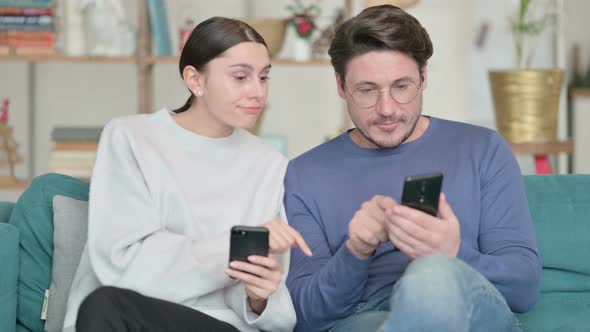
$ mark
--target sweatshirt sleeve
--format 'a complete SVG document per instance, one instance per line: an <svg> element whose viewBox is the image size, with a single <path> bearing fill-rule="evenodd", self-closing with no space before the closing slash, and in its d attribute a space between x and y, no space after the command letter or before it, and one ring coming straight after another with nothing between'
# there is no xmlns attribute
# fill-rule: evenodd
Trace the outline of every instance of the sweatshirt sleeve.
<svg viewBox="0 0 590 332"><path fill-rule="evenodd" d="M224 274L229 250L229 233L213 234L205 240L196 241L186 236L168 231L159 214L158 203L153 197L149 185L144 176L144 164L127 127L111 123L105 127L99 146L91 183L89 206L88 252L93 270L101 284L136 290L145 295L183 304L194 304L198 297L229 285L232 281Z"/></svg>
<svg viewBox="0 0 590 332"><path fill-rule="evenodd" d="M308 332L329 330L335 322L352 314L361 298L368 279L368 273L369 259L358 259L351 253L346 245L342 244L336 252L331 251L322 227L312 214L300 190L295 168L291 162L288 167L285 182L285 204L288 219L290 224L301 233L313 252L313 256L307 257L297 248L292 249L290 271L287 280L287 286L291 294L297 314L297 324L295 330Z"/></svg>
<svg viewBox="0 0 590 332"><path fill-rule="evenodd" d="M541 260L538 251L535 234L527 201L522 174L509 145L496 133L491 139L494 144L490 144L490 150L484 158L483 169L481 177L481 216L479 236L479 249L470 247L462 243L459 250L458 257L468 262L494 284L506 300L510 308L516 312L524 312L530 310L538 300L540 291Z"/></svg>

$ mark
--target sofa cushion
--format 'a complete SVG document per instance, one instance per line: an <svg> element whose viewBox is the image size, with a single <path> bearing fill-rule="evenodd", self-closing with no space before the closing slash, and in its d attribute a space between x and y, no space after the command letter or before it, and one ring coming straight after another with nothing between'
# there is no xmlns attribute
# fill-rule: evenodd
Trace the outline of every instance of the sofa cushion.
<svg viewBox="0 0 590 332"><path fill-rule="evenodd" d="M16 204L10 219L10 223L17 227L20 234L18 295L17 310L17 320L25 327L34 331L44 331L44 321L40 319L45 291L50 288L53 248L53 196L58 195L68 196L80 200L88 200L89 184L71 177L57 174L47 174L35 178L28 189L21 195Z"/></svg>
<svg viewBox="0 0 590 332"><path fill-rule="evenodd" d="M541 292L590 291L590 175L552 175L548 176L525 176L525 181L529 205L543 262L543 269L541 283Z"/></svg>
<svg viewBox="0 0 590 332"><path fill-rule="evenodd" d="M74 199L66 196L56 195L53 200L54 214L54 243L52 277L49 295L47 318L45 325L45 330L50 332L62 330L69 290L79 263L87 238L88 202Z"/></svg>
<svg viewBox="0 0 590 332"><path fill-rule="evenodd" d="M10 202L0 202L0 222L8 223L6 222L8 222L14 206L14 203Z"/></svg>
<svg viewBox="0 0 590 332"><path fill-rule="evenodd" d="M2 266L0 274L0 331L12 332L15 331L17 294L18 264L18 249L19 237L18 230L12 225L1 222L0 225L0 262Z"/></svg>
<svg viewBox="0 0 590 332"><path fill-rule="evenodd" d="M534 310L524 314L517 314L517 317L523 325L524 331L545 331L558 332L587 331L590 324L590 296L590 292L557 292L555 293L545 293L535 307Z"/></svg>

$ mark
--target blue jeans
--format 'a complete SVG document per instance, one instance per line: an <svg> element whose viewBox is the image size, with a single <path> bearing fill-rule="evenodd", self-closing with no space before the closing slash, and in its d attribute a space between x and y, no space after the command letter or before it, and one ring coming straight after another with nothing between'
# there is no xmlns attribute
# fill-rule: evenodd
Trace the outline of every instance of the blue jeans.
<svg viewBox="0 0 590 332"><path fill-rule="evenodd" d="M414 260L409 266L390 294L381 295L359 304L355 313L337 323L329 332L375 331L384 332L450 331L454 332L471 331L521 331L520 324L509 308L504 298L492 284L478 272L459 259L443 255L430 255Z"/></svg>

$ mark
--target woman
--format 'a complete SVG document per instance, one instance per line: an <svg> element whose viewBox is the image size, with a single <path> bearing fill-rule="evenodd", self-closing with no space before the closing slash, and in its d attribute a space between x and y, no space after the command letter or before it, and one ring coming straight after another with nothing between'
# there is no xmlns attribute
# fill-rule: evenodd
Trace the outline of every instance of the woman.
<svg viewBox="0 0 590 332"><path fill-rule="evenodd" d="M244 130L254 125L266 102L270 61L265 41L253 28L237 20L215 17L198 24L188 39L180 58L180 73L191 95L185 105L172 113L166 110L147 115L136 115L114 120L105 127L99 146L90 188L88 242L71 289L65 323L66 328L75 324L78 331L169 330L212 331L290 331L295 323L295 313L284 281L288 264L288 250L295 245L311 256L309 249L299 234L277 216L282 215L283 179L287 161L277 150ZM270 252L283 255L264 257L249 257L250 263L235 262L228 268L230 229L233 225L262 225L270 230Z"/></svg>

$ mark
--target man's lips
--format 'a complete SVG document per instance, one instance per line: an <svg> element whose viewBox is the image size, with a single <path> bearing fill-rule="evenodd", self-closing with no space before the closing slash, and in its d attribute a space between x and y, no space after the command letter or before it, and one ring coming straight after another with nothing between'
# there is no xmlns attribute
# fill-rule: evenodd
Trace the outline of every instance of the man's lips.
<svg viewBox="0 0 590 332"><path fill-rule="evenodd" d="M382 130L389 131L390 131L396 128L400 122L398 121L395 122L391 121L389 122L381 122L376 124L377 127Z"/></svg>

